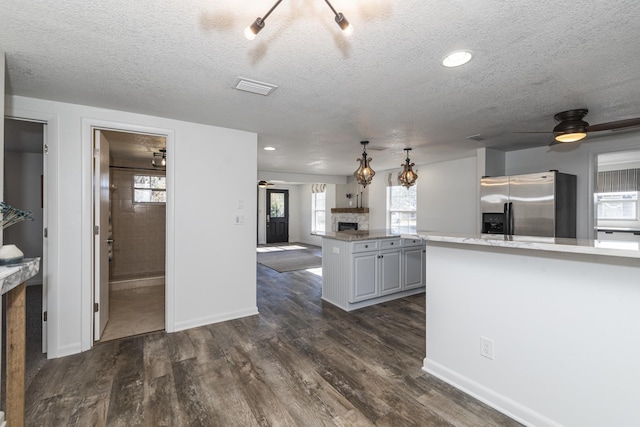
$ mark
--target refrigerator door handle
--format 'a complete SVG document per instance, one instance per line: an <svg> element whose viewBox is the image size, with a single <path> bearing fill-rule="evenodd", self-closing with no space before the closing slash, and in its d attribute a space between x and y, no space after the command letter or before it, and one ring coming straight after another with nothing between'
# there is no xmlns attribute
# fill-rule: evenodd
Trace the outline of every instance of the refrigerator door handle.
<svg viewBox="0 0 640 427"><path fill-rule="evenodd" d="M515 234L514 225L514 217L513 206L513 202L509 202L508 205L509 214L508 218L509 224L508 229L509 227L509 235L513 235Z"/></svg>
<svg viewBox="0 0 640 427"><path fill-rule="evenodd" d="M510 209L510 203L504 203L503 209L504 211L503 235L509 235L510 233L510 212L509 207Z"/></svg>

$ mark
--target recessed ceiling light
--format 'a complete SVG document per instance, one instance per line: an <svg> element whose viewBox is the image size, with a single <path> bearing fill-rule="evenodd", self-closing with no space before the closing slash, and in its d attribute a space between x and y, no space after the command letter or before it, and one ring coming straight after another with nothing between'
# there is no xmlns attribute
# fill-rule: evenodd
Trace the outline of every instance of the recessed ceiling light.
<svg viewBox="0 0 640 427"><path fill-rule="evenodd" d="M472 56L471 52L467 51L456 51L448 54L445 57L442 61L442 64L446 67L457 67L465 64L471 60Z"/></svg>
<svg viewBox="0 0 640 427"><path fill-rule="evenodd" d="M263 150L268 151L274 151L277 149L274 147L268 146L263 148L265 149Z"/></svg>

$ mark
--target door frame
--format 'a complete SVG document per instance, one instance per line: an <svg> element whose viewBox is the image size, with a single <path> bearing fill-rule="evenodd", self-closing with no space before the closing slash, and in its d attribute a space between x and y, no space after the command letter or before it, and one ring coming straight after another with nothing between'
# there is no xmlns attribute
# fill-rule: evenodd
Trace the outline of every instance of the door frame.
<svg viewBox="0 0 640 427"><path fill-rule="evenodd" d="M289 241L289 225L290 211L289 194L289 190L287 189L267 188L265 195L265 239L266 243L285 243ZM285 214L287 231L286 232L286 241L282 242L269 242L269 233L270 211L270 195L273 193L280 193L284 194L285 206Z"/></svg>
<svg viewBox="0 0 640 427"><path fill-rule="evenodd" d="M43 123L43 234L46 227L47 231L47 237L43 237L43 256L41 262L42 282L43 280L42 311L47 313L47 322L42 316L42 351L50 358L57 357L58 330L55 326L57 322L58 314L56 309L59 296L58 285L59 280L58 261L58 232L57 228L58 214L58 199L56 191L58 183L57 179L58 161L56 153L57 149L58 115L17 109L7 106L3 119L23 121ZM45 143L48 149L46 154L44 149Z"/></svg>
<svg viewBox="0 0 640 427"><path fill-rule="evenodd" d="M167 185L165 263L165 331L170 332L175 332L175 313L173 309L175 298L175 255L171 249L175 246L175 200L173 192L175 174L174 169L175 147L175 138L173 130L96 119L82 118L82 246L88 250L82 250L82 299L81 303L82 319L82 351L87 350L94 346L94 322L93 303L95 298L94 291L94 278L93 273L95 256L93 249L94 236L93 231L93 205L94 201L93 170L93 129L110 130L132 133L139 133L162 136L166 138L167 159L166 172Z"/></svg>

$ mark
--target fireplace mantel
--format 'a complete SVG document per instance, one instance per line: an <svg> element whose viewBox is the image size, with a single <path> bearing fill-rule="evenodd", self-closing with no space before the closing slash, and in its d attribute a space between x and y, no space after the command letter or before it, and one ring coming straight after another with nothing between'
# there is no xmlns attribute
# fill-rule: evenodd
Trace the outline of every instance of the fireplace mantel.
<svg viewBox="0 0 640 427"><path fill-rule="evenodd" d="M331 208L331 213L345 213L362 214L369 213L369 208Z"/></svg>

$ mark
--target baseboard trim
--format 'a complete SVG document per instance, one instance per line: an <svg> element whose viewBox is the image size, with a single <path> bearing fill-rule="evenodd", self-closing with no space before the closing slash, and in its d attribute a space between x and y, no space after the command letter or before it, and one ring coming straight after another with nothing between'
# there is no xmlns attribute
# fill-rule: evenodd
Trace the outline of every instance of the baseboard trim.
<svg viewBox="0 0 640 427"><path fill-rule="evenodd" d="M196 319L191 319L187 321L179 322L175 324L174 332L212 324L259 314L257 306L249 308L225 313L217 315L204 317Z"/></svg>
<svg viewBox="0 0 640 427"><path fill-rule="evenodd" d="M423 366L422 370L434 376L493 408L522 424L526 426L537 427L562 427L562 424L552 420L524 405L513 400L442 365L427 358L423 360Z"/></svg>

